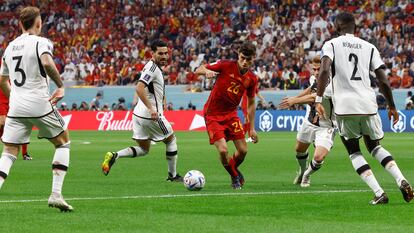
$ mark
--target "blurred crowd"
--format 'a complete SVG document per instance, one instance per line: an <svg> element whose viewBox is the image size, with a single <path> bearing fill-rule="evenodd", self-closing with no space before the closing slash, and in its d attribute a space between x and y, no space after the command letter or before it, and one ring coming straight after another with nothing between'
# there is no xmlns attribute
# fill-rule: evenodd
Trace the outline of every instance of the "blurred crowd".
<svg viewBox="0 0 414 233"><path fill-rule="evenodd" d="M237 0L233 1L203 0L157 0L151 1L113 0L81 0L59 1L33 0L20 1L14 0L0 0L0 54L2 54L7 44L19 34L17 16L19 7L23 5L36 5L41 9L44 26L43 35L54 41L54 57L66 85L134 85L137 81L145 63L151 56L149 45L152 39L161 38L168 42L171 49L171 61L164 70L167 84L189 84L189 90L200 91L211 88L213 83L203 77L197 77L193 72L201 64L213 62L219 59L237 59L237 47L245 40L253 41L257 47L257 60L253 68L260 80L260 89L300 89L308 86L311 73L310 60L318 54L324 42L335 36L333 21L340 10L354 12L358 27L356 34L377 46L387 66L387 74L393 88L408 88L413 85L414 71L414 3L408 0L381 0L377 1L327 0L312 1L298 0Z"/></svg>

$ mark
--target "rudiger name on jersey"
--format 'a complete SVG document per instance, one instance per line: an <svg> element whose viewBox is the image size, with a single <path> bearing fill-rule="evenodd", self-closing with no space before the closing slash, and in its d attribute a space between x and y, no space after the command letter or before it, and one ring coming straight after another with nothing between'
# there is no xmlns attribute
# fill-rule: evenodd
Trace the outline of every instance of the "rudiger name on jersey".
<svg viewBox="0 0 414 233"><path fill-rule="evenodd" d="M343 47L346 47L354 49L362 49L362 45L357 43L353 44L348 42L343 42Z"/></svg>

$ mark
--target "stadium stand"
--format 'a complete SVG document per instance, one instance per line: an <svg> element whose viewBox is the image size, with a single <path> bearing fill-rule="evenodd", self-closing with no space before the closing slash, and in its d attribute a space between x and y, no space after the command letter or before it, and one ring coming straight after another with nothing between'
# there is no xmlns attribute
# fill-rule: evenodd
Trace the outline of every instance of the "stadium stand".
<svg viewBox="0 0 414 233"><path fill-rule="evenodd" d="M240 43L246 40L252 40L257 46L257 60L255 66L255 72L260 79L260 90L271 90L301 89L307 87L310 74L310 59L318 53L324 42L333 36L333 21L337 13L343 10L355 12L358 26L357 34L378 47L385 61L392 86L397 89L413 87L414 73L414 3L405 0L395 1L386 0L378 1L306 1L302 0L290 1L265 1L261 0L247 1L180 1L139 1L135 2L102 0L89 1L71 0L69 5L66 1L55 1L53 5L46 1L26 0L24 1L1 1L0 38L0 54L2 54L8 42L17 36L17 14L19 6L34 4L42 9L44 25L43 31L55 44L55 60L67 86L85 85L96 86L119 86L136 84L145 62L150 58L150 49L147 42L153 38L161 38L168 42L171 49L171 63L164 69L169 85L186 84L189 91L196 92L210 89L213 83L200 76L200 82L193 71L201 64L221 59L235 58L237 49Z"/></svg>

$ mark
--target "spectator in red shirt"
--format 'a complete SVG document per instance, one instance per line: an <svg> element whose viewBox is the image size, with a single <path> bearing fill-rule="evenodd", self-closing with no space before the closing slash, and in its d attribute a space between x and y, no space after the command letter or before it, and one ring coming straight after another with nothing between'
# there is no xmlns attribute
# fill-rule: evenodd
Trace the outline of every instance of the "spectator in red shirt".
<svg viewBox="0 0 414 233"><path fill-rule="evenodd" d="M404 68L403 78L402 76L401 84L400 88L411 88L413 80L413 78L409 75L407 67L405 70Z"/></svg>
<svg viewBox="0 0 414 233"><path fill-rule="evenodd" d="M389 74L388 79L390 83L390 85L391 87L396 89L400 87L401 83L401 77L400 77L396 74L397 70L394 68L393 68L391 73Z"/></svg>

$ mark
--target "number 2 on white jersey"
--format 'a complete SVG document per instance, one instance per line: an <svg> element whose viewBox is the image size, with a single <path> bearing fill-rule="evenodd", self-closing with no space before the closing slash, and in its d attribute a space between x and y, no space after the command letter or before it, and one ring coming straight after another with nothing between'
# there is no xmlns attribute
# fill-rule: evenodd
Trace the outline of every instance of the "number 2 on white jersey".
<svg viewBox="0 0 414 233"><path fill-rule="evenodd" d="M357 69L358 61L358 56L356 54L352 53L350 53L349 56L349 61L352 62L352 57L354 60L354 68L351 76L351 80L362 80L361 77L357 77L355 76L357 72L358 68Z"/></svg>

